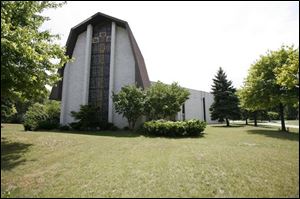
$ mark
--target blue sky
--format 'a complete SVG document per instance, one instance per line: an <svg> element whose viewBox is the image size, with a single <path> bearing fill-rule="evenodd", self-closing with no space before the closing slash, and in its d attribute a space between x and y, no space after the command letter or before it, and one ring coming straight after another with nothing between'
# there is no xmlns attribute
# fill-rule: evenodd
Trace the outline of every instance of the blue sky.
<svg viewBox="0 0 300 199"><path fill-rule="evenodd" d="M299 2L185 2L127 2L83 1L81 2L69 2L61 8L45 11L44 14L52 19L44 24L43 29L48 29L61 36L60 44L64 46L71 28L97 12L101 12L110 15L128 22L139 45L145 60L149 76L151 81L161 80L166 83L178 82L182 86L199 90L210 91L213 78L219 67L223 68L237 89L241 86L250 66L263 54L268 50L276 50L282 45L293 45L298 48L299 44Z"/></svg>

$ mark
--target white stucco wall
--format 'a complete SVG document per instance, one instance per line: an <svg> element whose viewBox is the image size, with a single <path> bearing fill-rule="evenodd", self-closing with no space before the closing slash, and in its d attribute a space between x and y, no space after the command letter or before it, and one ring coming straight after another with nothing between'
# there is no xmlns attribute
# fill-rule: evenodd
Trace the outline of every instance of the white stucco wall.
<svg viewBox="0 0 300 199"><path fill-rule="evenodd" d="M218 123L217 121L211 120L210 112L209 109L212 104L214 100L213 94L205 92L204 91L204 96L202 97L205 97L206 109L206 117L207 123Z"/></svg>
<svg viewBox="0 0 300 199"><path fill-rule="evenodd" d="M83 83L85 79L84 77L85 71L85 66L84 68L86 53L85 55L86 43L86 31L78 35L77 41L74 48L73 55L74 61L66 64L64 71L63 87L61 113L61 124L68 124L74 121L74 120L70 113L72 111L78 111L82 103L83 99L84 90L86 85Z"/></svg>
<svg viewBox="0 0 300 199"><path fill-rule="evenodd" d="M116 26L115 50L114 54L115 58L114 69L114 73L115 74L110 74L111 78L112 76L113 75L114 81L114 86L113 90L116 94L120 91L123 86L130 85L134 85L135 83L135 62L133 53L131 47L129 37L127 33L126 29ZM115 125L120 128L122 128L129 125L126 119L127 118L123 118L122 115L115 113L114 109L113 108L112 120L114 124ZM109 95L110 95L111 98L111 92Z"/></svg>
<svg viewBox="0 0 300 199"><path fill-rule="evenodd" d="M213 102L213 95L207 92L190 89L188 89L190 93L189 99L185 102L185 118L186 120L193 119L198 119L202 121L204 121L203 101L203 96L205 99L206 119L207 123L215 123L215 121L212 121L210 115L209 109L211 105ZM183 119L182 114L182 112L179 112L177 116L178 121Z"/></svg>

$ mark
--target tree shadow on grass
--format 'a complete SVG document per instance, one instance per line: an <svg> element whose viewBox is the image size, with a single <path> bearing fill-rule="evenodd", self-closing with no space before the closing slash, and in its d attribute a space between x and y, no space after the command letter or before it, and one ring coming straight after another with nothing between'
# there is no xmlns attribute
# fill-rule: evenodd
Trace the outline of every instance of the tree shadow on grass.
<svg viewBox="0 0 300 199"><path fill-rule="evenodd" d="M268 137L280 139L294 141L298 141L299 143L299 133L293 133L280 131L272 130L255 129L247 130L247 132L250 134L255 134L262 135Z"/></svg>
<svg viewBox="0 0 300 199"><path fill-rule="evenodd" d="M42 132L48 133L49 132L53 133L68 134L85 135L100 136L117 137L125 137L123 138L138 137L142 135L134 131L127 131L123 130L111 131L72 131L74 130L66 131L53 130L51 131L39 131Z"/></svg>
<svg viewBox="0 0 300 199"><path fill-rule="evenodd" d="M204 132L200 133L200 135L190 136L181 136L169 135L171 136L163 135L156 135L144 133L140 133L140 135L141 135L148 138L158 138L173 139L185 139L192 138L190 139L204 138L206 134L207 133Z"/></svg>
<svg viewBox="0 0 300 199"><path fill-rule="evenodd" d="M143 136L149 138L164 138L175 139L194 138L198 138L206 136L204 134L206 133L202 133L198 136L185 136L187 137L166 136L150 135L145 133L141 131L127 131L123 130L111 131L75 131L69 130L71 131L65 131L54 130L50 131L39 131L41 132L50 133L48 132L54 133L67 134L86 135L99 136L116 137L131 138Z"/></svg>
<svg viewBox="0 0 300 199"><path fill-rule="evenodd" d="M17 166L26 162L26 158L23 157L24 153L26 153L29 149L32 144L26 144L18 142L11 142L2 137L1 140L1 170L10 170Z"/></svg>
<svg viewBox="0 0 300 199"><path fill-rule="evenodd" d="M243 124L230 124L230 126L226 126L226 124L220 124L222 125L218 124L220 125L210 125L211 127L218 128L237 128L244 127L247 125Z"/></svg>
<svg viewBox="0 0 300 199"><path fill-rule="evenodd" d="M261 124L256 125L258 126L254 126L254 124L250 124L247 126L256 127L254 128L259 128L260 126L260 128L275 129L280 129L280 127L276 126L267 125Z"/></svg>

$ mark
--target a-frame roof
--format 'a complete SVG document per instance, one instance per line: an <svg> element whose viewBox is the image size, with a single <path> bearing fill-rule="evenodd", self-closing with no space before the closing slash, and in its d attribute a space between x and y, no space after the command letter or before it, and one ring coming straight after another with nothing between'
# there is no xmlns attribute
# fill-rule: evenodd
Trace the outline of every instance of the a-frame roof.
<svg viewBox="0 0 300 199"><path fill-rule="evenodd" d="M135 75L137 85L143 88L146 88L150 86L150 83L144 59L136 41L130 28L127 22L110 16L99 12L92 16L75 26L70 30L69 36L67 40L66 47L66 55L72 57L73 52L77 39L78 35L86 30L88 25L90 24L94 26L100 22L115 22L119 26L125 28L128 34L130 42L136 65L135 66ZM61 100L62 94L62 79L58 84L58 85L53 87L50 95L50 99ZM58 73L63 77L64 66L63 68L59 69Z"/></svg>

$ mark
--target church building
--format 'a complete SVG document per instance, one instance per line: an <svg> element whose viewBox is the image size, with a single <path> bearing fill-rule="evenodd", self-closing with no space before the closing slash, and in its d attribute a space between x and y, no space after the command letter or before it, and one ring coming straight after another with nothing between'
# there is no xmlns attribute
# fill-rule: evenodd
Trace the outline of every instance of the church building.
<svg viewBox="0 0 300 199"><path fill-rule="evenodd" d="M145 89L151 85L144 60L141 52L130 28L128 22L100 13L95 14L71 29L66 45L66 54L73 59L58 71L63 80L53 87L50 95L50 99L61 100L61 109L60 122L63 126L75 121L71 115L71 111L78 111L81 105L85 105L89 104L99 106L101 111L98 118L102 121L110 122L120 128L128 126L127 120L114 111L111 93L113 92L118 93L124 85L136 85ZM177 116L177 120L192 119L198 119L207 121L208 123L212 122L210 119L209 108L213 101L213 95L206 92L193 90L189 89L191 95L182 108L182 110Z"/></svg>

